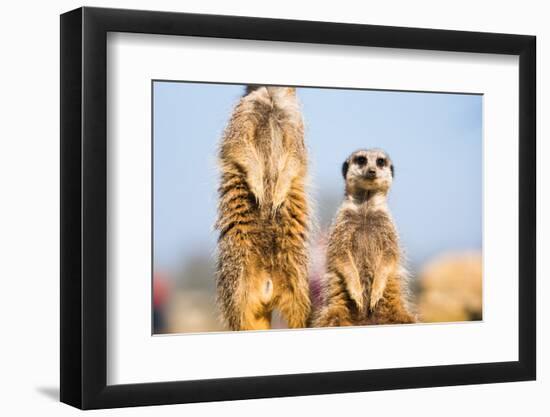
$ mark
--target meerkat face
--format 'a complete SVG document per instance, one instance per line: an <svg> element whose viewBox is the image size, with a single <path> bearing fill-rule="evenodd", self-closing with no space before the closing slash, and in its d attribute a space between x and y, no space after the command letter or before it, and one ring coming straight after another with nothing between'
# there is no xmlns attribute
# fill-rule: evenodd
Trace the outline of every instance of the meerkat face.
<svg viewBox="0 0 550 417"><path fill-rule="evenodd" d="M364 191L373 191L377 190L386 191L391 187L394 174L394 169L393 164L389 156L383 150L375 149L370 150L360 150L351 154L344 163L342 167L342 173L346 183L346 187L349 192Z"/></svg>

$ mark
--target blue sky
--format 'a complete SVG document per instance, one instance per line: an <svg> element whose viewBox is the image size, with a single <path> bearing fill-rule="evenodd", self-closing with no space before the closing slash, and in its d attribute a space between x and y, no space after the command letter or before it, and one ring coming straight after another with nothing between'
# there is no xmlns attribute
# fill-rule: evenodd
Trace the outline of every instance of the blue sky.
<svg viewBox="0 0 550 417"><path fill-rule="evenodd" d="M482 221L482 96L470 95L307 88L298 88L298 94L302 107L306 129L306 141L309 151L312 194L317 203L321 225L328 224L343 195L343 180L340 173L341 164L350 153L359 148L379 147L385 149L395 162L396 175L390 197L390 207L395 219L407 257L413 265L418 265L441 253L451 250L480 249ZM217 180L216 159L217 145L233 108L243 91L243 86L171 82L154 82L154 268L171 271L181 268L190 257L206 253L214 259L216 234L212 227L215 221Z"/></svg>

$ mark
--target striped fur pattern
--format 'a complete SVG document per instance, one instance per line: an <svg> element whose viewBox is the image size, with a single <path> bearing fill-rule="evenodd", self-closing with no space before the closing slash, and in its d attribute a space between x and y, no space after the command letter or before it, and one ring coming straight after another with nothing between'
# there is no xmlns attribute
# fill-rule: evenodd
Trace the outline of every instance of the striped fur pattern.
<svg viewBox="0 0 550 417"><path fill-rule="evenodd" d="M278 309L291 328L305 327L310 311L307 268L308 263L307 242L310 216L306 195L307 155L304 143L304 131L302 118L294 88L259 86L248 89L235 108L222 140L219 152L219 163L221 174L219 189L218 217L216 227L218 232L217 299L224 322L232 330L270 329L272 310Z"/></svg>
<svg viewBox="0 0 550 417"><path fill-rule="evenodd" d="M387 154L380 150L361 150L354 153L345 161L342 170L346 183L346 197L337 214L330 233L327 252L327 264L323 290L323 305L314 318L314 327L399 323L414 323L416 318L409 312L406 296L406 273L402 265L401 254L397 232L387 206L387 194L393 180L393 163Z"/></svg>

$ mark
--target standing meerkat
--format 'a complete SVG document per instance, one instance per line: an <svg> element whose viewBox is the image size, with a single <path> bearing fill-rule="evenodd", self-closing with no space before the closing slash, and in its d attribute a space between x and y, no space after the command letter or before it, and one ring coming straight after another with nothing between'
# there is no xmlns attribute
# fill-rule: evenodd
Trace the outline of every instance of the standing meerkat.
<svg viewBox="0 0 550 417"><path fill-rule="evenodd" d="M309 211L305 189L307 169L307 156L305 147L303 122L294 88L272 87L248 87L245 94L235 108L222 140L219 153L220 177L217 226L218 232L217 298L224 321L231 330L270 329L272 310L277 309L291 328L305 327L310 311L309 289L307 271L307 241L309 225Z"/></svg>
<svg viewBox="0 0 550 417"><path fill-rule="evenodd" d="M401 254L397 232L387 205L387 195L393 181L394 169L392 161L383 150L357 150L343 163L342 172L345 182L345 198L337 214L330 233L327 252L327 263L323 294L324 302L314 322L316 327L396 323L412 323L416 320L408 310L404 290L406 274L401 264Z"/></svg>

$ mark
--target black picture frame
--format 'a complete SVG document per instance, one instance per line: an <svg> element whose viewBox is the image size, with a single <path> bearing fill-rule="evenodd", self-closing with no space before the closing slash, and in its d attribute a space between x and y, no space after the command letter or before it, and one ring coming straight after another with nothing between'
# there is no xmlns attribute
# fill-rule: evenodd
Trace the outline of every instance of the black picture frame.
<svg viewBox="0 0 550 417"><path fill-rule="evenodd" d="M104 408L351 392L534 380L536 376L536 49L535 36L302 21L164 12L93 8L83 7L61 15L61 306L60 310L61 326L61 401L82 409ZM266 376L119 385L107 385L106 301L107 187L106 37L108 32L121 32L362 46L517 55L519 59L519 295L519 361L506 362Z"/></svg>

